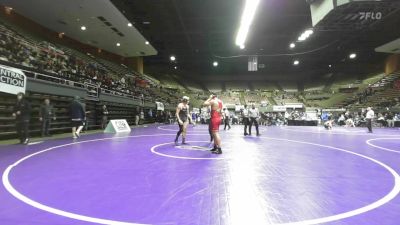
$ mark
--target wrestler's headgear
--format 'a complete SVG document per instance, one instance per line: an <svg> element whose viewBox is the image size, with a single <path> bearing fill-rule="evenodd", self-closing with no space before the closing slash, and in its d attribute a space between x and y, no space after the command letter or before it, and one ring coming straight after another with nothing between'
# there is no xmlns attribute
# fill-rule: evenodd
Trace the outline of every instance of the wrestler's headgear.
<svg viewBox="0 0 400 225"><path fill-rule="evenodd" d="M183 96L182 99L184 101L189 101L189 97L187 96Z"/></svg>

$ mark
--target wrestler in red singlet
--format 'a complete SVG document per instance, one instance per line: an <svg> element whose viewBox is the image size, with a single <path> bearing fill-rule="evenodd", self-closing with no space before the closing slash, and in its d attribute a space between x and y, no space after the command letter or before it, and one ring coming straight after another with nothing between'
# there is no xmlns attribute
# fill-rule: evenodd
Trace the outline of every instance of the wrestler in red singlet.
<svg viewBox="0 0 400 225"><path fill-rule="evenodd" d="M219 127L222 121L221 111L223 106L221 100L213 98L216 100L218 104L218 110L212 109L211 110L211 131L219 131Z"/></svg>
<svg viewBox="0 0 400 225"><path fill-rule="evenodd" d="M222 120L222 116L221 112L223 107L223 105L222 101L218 99L216 95L212 95L204 102L203 106L210 106L211 108L210 129L214 142L214 148L210 151L214 154L222 154L221 145L221 140L219 134L219 124L220 126Z"/></svg>

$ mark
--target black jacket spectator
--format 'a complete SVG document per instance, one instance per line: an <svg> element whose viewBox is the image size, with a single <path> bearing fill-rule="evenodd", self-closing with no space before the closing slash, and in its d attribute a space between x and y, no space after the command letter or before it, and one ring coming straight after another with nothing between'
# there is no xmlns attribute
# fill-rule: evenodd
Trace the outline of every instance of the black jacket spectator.
<svg viewBox="0 0 400 225"><path fill-rule="evenodd" d="M44 119L47 120L47 119L51 119L55 117L54 113L54 109L52 105L48 105L42 104L39 112L39 116Z"/></svg>
<svg viewBox="0 0 400 225"><path fill-rule="evenodd" d="M14 112L16 115L16 120L19 121L29 121L31 117L31 104L24 98L19 101L18 100L14 106L13 110L13 114ZM17 112L19 111L20 113L18 114Z"/></svg>
<svg viewBox="0 0 400 225"><path fill-rule="evenodd" d="M16 131L20 140L20 143L27 144L28 144L29 140L29 124L31 115L31 105L25 98L23 93L18 93L17 96L17 101L13 109L13 116L15 116L16 122Z"/></svg>
<svg viewBox="0 0 400 225"><path fill-rule="evenodd" d="M81 103L79 101L75 100L70 104L70 114L71 120L76 121L83 121L85 117L85 113Z"/></svg>

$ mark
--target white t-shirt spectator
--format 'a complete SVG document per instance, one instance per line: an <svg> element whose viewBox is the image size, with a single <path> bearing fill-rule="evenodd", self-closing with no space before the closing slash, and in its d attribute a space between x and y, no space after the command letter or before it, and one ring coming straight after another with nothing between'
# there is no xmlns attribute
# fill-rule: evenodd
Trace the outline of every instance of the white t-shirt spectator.
<svg viewBox="0 0 400 225"><path fill-rule="evenodd" d="M249 114L250 118L258 118L259 117L259 113L258 108L253 108L255 109L251 108L249 110Z"/></svg>
<svg viewBox="0 0 400 225"><path fill-rule="evenodd" d="M366 113L366 118L369 119L373 119L375 115L374 116L374 112L372 109L370 110Z"/></svg>

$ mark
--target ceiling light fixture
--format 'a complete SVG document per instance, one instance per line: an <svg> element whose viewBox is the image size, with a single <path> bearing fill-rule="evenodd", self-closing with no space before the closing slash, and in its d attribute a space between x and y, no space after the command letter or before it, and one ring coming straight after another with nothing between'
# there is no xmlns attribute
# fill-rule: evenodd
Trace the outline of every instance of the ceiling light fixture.
<svg viewBox="0 0 400 225"><path fill-rule="evenodd" d="M176 59L176 57L174 56L170 56L170 60L173 61L177 60Z"/></svg>
<svg viewBox="0 0 400 225"><path fill-rule="evenodd" d="M244 45L251 25L254 18L255 13L260 0L246 0L245 7L242 14L241 19L240 25L236 38L236 42L235 40L236 45L241 47L242 50Z"/></svg>
<svg viewBox="0 0 400 225"><path fill-rule="evenodd" d="M298 66L300 62L299 61L299 60L295 60L293 63L293 65L297 66L297 64Z"/></svg>
<svg viewBox="0 0 400 225"><path fill-rule="evenodd" d="M176 71L177 67L177 66L175 66L174 68Z"/></svg>
<svg viewBox="0 0 400 225"><path fill-rule="evenodd" d="M127 25L128 27L132 27L132 23L128 23Z"/></svg>
<svg viewBox="0 0 400 225"><path fill-rule="evenodd" d="M115 43L117 44L115 45L119 47L121 44L119 43Z"/></svg>
<svg viewBox="0 0 400 225"><path fill-rule="evenodd" d="M81 26L80 30L81 29L83 31L87 30L86 29L86 26Z"/></svg>
<svg viewBox="0 0 400 225"><path fill-rule="evenodd" d="M291 43L290 46L290 48L295 48L296 47L295 43Z"/></svg>
<svg viewBox="0 0 400 225"><path fill-rule="evenodd" d="M242 45L241 44L240 49L244 49L245 47L246 46Z"/></svg>
<svg viewBox="0 0 400 225"><path fill-rule="evenodd" d="M147 45L149 45L149 42L147 41L144 43Z"/></svg>
<svg viewBox="0 0 400 225"><path fill-rule="evenodd" d="M351 53L349 56L350 59L355 59L357 56L357 54L355 53Z"/></svg>
<svg viewBox="0 0 400 225"><path fill-rule="evenodd" d="M312 29L309 29L305 31L298 37L298 41L304 41L310 37L314 32Z"/></svg>
<svg viewBox="0 0 400 225"><path fill-rule="evenodd" d="M214 67L217 67L218 66L218 62L216 61L214 61L213 64Z"/></svg>

